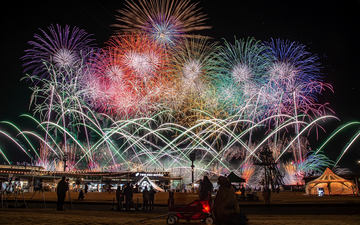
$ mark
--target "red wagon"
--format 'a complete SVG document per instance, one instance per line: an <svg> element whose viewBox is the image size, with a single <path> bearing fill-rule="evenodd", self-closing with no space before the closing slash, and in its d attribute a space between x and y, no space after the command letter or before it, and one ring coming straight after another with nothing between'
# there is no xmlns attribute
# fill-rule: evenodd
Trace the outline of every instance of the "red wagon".
<svg viewBox="0 0 360 225"><path fill-rule="evenodd" d="M167 219L167 224L171 225L175 224L180 220L178 219L183 219L187 221L194 220L199 220L203 222L205 222L205 224L210 225L214 223L214 220L211 214L211 210L210 205L208 201L204 201L196 200L191 203L185 206L180 206L174 207L171 209L169 211Z"/></svg>

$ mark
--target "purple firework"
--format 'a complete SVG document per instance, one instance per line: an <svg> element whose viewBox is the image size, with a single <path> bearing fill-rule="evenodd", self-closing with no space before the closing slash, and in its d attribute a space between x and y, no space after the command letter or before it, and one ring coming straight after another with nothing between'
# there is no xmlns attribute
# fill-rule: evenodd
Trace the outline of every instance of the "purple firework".
<svg viewBox="0 0 360 225"><path fill-rule="evenodd" d="M314 115L318 116L323 114L325 109L324 105L318 103L318 98L326 88L332 89L330 84L322 82L322 79L320 71L320 65L318 57L312 54L306 50L306 46L298 43L280 39L272 40L266 44L269 46L271 56L274 59L268 70L268 82L265 89L263 89L263 96L269 104L270 108L270 114L276 114L281 113L292 114L296 111L307 115Z"/></svg>
<svg viewBox="0 0 360 225"><path fill-rule="evenodd" d="M59 25L51 25L48 29L48 33L41 29L40 28L41 34L34 34L34 41L29 41L28 43L32 48L25 50L26 54L22 57L24 69L24 72L31 72L35 75L42 76L46 74L48 66L55 66L58 68L70 69L77 65L82 60L82 56L87 54L87 53L93 46L92 40L89 34L83 30L76 27L71 28L67 25L63 28Z"/></svg>

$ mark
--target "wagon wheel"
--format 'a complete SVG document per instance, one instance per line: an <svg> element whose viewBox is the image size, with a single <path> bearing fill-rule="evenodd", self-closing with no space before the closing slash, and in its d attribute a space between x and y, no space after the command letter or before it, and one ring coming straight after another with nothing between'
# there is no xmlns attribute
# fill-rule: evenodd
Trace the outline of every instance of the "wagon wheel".
<svg viewBox="0 0 360 225"><path fill-rule="evenodd" d="M167 219L167 224L169 225L173 225L177 223L178 221L178 217L175 215L169 215Z"/></svg>
<svg viewBox="0 0 360 225"><path fill-rule="evenodd" d="M205 219L205 223L206 225L210 225L214 224L214 219L210 216Z"/></svg>

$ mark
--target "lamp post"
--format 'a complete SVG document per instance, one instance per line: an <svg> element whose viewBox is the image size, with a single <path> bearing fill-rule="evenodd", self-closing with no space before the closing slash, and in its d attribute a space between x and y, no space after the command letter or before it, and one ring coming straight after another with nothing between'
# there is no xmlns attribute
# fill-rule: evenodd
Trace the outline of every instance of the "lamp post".
<svg viewBox="0 0 360 225"><path fill-rule="evenodd" d="M357 192L358 197L360 195L359 186L359 182L358 181L360 180L359 177L355 177L355 184L358 189L358 194ZM360 167L360 160L357 160L357 163Z"/></svg>
<svg viewBox="0 0 360 225"><path fill-rule="evenodd" d="M195 158L196 154L195 156L195 151L191 152L193 153L190 153L189 157L192 163L191 166L191 174L192 188L193 193L194 191L194 166L195 168L194 164Z"/></svg>
<svg viewBox="0 0 360 225"><path fill-rule="evenodd" d="M192 177L191 175L192 181L192 188L194 188L194 167L195 167L193 163L193 160L192 162L191 168L192 172Z"/></svg>
<svg viewBox="0 0 360 225"><path fill-rule="evenodd" d="M67 153L64 153L63 159L64 165L64 169L63 167L65 173L66 170L67 165L66 164L68 157Z"/></svg>

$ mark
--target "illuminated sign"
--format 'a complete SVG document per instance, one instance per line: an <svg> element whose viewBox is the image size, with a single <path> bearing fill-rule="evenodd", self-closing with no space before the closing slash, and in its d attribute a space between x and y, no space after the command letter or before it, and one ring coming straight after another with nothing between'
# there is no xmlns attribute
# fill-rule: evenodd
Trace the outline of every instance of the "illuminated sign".
<svg viewBox="0 0 360 225"><path fill-rule="evenodd" d="M142 177L146 176L151 177L155 177L164 176L164 174L158 173L140 173L138 172L134 175L137 176L142 176Z"/></svg>

